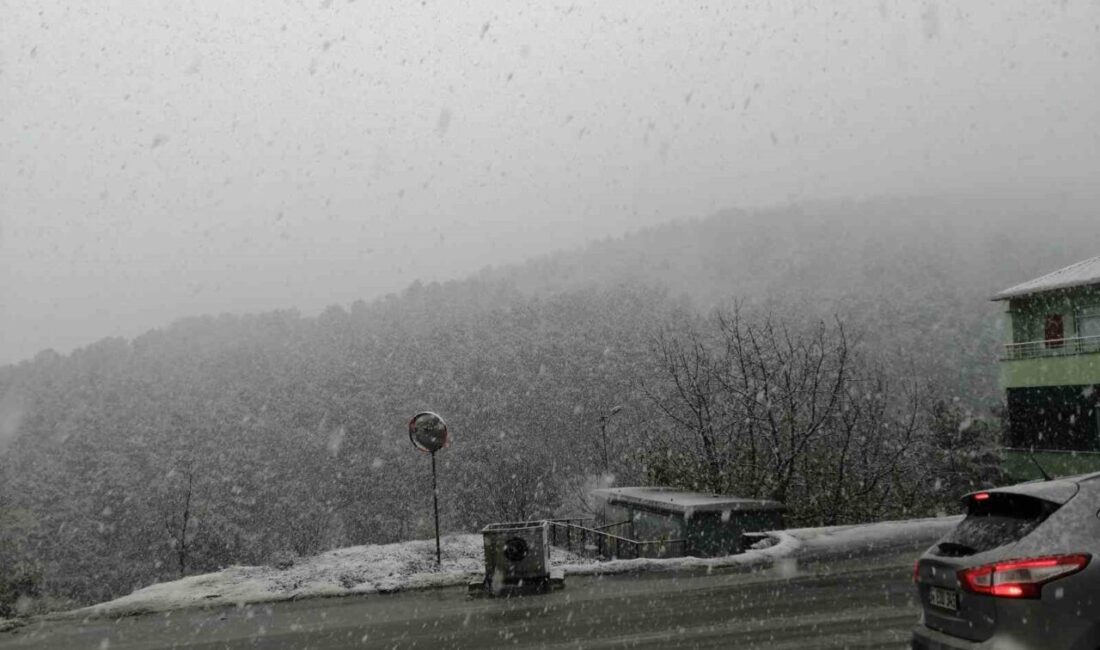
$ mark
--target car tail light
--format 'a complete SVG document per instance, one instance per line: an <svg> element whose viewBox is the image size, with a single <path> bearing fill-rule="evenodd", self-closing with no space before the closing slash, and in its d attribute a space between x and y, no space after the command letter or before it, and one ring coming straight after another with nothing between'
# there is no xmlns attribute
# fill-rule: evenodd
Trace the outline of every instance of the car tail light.
<svg viewBox="0 0 1100 650"><path fill-rule="evenodd" d="M958 579L963 589L973 593L1008 598L1039 598L1044 584L1080 571L1088 565L1091 556L1087 554L1073 554L1006 561L958 571Z"/></svg>

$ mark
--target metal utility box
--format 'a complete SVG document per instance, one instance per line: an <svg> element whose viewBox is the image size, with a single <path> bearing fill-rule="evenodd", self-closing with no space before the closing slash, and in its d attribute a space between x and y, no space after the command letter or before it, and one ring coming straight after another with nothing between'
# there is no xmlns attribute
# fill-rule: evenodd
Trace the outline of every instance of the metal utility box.
<svg viewBox="0 0 1100 650"><path fill-rule="evenodd" d="M485 584L491 589L498 589L510 585L547 583L550 578L550 546L548 536L549 523L545 521L490 524L483 529L486 571Z"/></svg>
<svg viewBox="0 0 1100 650"><path fill-rule="evenodd" d="M680 555L711 557L741 552L744 548L744 533L782 529L784 507L781 503L769 500L746 499L663 487L626 487L592 491L598 510L597 528L613 534L644 542L661 541Z"/></svg>

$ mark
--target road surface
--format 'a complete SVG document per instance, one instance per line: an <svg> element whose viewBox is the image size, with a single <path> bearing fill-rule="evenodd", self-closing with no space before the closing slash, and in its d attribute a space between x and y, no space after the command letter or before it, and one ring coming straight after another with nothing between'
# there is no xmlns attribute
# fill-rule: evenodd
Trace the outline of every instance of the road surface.
<svg viewBox="0 0 1100 650"><path fill-rule="evenodd" d="M666 572L599 577L567 577L565 589L551 594L504 599L472 598L461 588L303 601L206 610L185 610L113 620L104 619L39 621L0 636L0 648L131 650L174 647L181 650L385 648L404 649L480 648L739 648L744 649L905 648L919 612L911 579L913 561L930 540L914 539L902 544L830 557L826 554L807 555L756 571Z"/></svg>

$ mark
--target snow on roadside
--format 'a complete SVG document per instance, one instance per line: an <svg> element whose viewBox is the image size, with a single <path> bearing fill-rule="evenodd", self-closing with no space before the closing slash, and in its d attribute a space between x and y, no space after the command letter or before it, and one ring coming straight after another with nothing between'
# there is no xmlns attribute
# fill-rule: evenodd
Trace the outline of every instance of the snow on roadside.
<svg viewBox="0 0 1100 650"><path fill-rule="evenodd" d="M285 569L269 566L235 566L213 573L191 576L170 582L155 584L118 599L62 614L66 616L121 616L197 606L237 605L318 597L391 592L401 590L463 585L483 574L483 540L480 534L446 535L442 540L442 563L436 567L434 539L382 545L365 545L334 550L309 558L302 558ZM576 556L552 548L552 562L562 563L577 560Z"/></svg>
<svg viewBox="0 0 1100 650"><path fill-rule="evenodd" d="M122 598L62 614L66 616L121 616L199 606L239 605L314 597L393 592L400 590L463 585L482 576L484 568L482 535L478 534L444 536L442 565L436 568L434 540L343 548L300 560L287 568L234 566L221 571L148 586ZM878 544L936 538L958 523L958 517L864 524L860 525L770 532L770 545L726 557L618 560L603 562L585 559L556 548L551 551L551 565L570 575L594 575L656 570L681 570L763 566L786 558L818 551L838 551L864 549Z"/></svg>
<svg viewBox="0 0 1100 650"><path fill-rule="evenodd" d="M6 632L22 626L26 624L26 621L22 619L8 619L0 618L0 633Z"/></svg>
<svg viewBox="0 0 1100 650"><path fill-rule="evenodd" d="M866 524L773 531L768 533L773 544L734 555L710 558L683 557L679 558L620 560L601 562L563 563L560 567L568 575L602 575L644 570L680 570L759 566L795 556L810 555L819 552L857 552L873 549L877 546L925 540L930 544L958 524L962 516L879 522Z"/></svg>
<svg viewBox="0 0 1100 650"><path fill-rule="evenodd" d="M647 559L615 560L600 562L585 560L578 562L564 563L557 568L563 569L566 575L605 575L647 570L674 570L711 569L742 566L743 567L762 565L798 552L802 545L801 540L785 531L777 531L769 533L773 543L763 548L755 548L739 554L710 558L684 557L661 559Z"/></svg>
<svg viewBox="0 0 1100 650"><path fill-rule="evenodd" d="M480 570L481 539L479 535L446 536L442 545L445 550L440 568L435 566L434 540L392 544L349 547L302 559L284 569L268 566L234 566L214 573L192 576L171 582L155 584L118 599L79 610L73 613L114 616L189 607L266 602L311 597L393 591L398 589L458 584L468 576Z"/></svg>

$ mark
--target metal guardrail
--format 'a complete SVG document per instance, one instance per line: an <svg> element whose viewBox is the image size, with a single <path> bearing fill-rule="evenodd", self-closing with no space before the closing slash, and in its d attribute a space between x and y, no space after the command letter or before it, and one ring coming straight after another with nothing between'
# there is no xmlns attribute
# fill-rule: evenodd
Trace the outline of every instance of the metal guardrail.
<svg viewBox="0 0 1100 650"><path fill-rule="evenodd" d="M1020 360L1038 358L1068 356L1093 353L1100 353L1100 336L1089 336L1085 337L1078 337L1005 344L1004 360Z"/></svg>
<svg viewBox="0 0 1100 650"><path fill-rule="evenodd" d="M638 541L633 540L599 530L572 523L574 521L592 521L576 519L574 520L549 520L550 526L549 533L551 546L556 546L585 557L603 560L647 558L662 558L683 556L686 551L686 539Z"/></svg>

